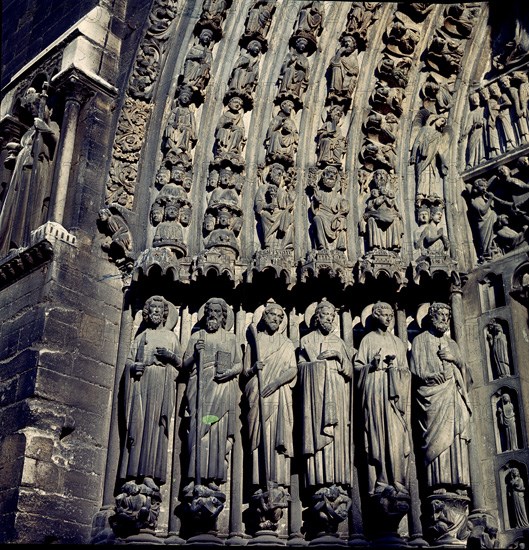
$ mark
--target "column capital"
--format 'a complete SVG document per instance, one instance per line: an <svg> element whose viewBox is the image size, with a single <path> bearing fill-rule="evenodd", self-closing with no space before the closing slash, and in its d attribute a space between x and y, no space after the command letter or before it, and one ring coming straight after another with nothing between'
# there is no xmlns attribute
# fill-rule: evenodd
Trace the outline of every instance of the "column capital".
<svg viewBox="0 0 529 550"><path fill-rule="evenodd" d="M51 83L58 92L64 94L66 100L70 100L77 101L81 106L97 93L101 93L113 97L117 95L117 89L106 81L94 73L79 69L73 65L63 70L53 77Z"/></svg>

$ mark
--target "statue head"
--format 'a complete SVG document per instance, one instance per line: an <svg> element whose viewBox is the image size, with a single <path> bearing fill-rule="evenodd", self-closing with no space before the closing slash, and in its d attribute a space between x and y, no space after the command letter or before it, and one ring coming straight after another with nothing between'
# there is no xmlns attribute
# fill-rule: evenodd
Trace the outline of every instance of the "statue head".
<svg viewBox="0 0 529 550"><path fill-rule="evenodd" d="M142 313L143 319L146 324L156 327L164 324L167 319L169 311L169 303L162 296L156 295L146 300Z"/></svg>
<svg viewBox="0 0 529 550"><path fill-rule="evenodd" d="M443 214L443 208L440 206L432 206L430 210L431 216L432 221L433 221L437 224L441 222Z"/></svg>
<svg viewBox="0 0 529 550"><path fill-rule="evenodd" d="M209 45L213 39L213 34L212 30L208 29L203 29L200 34L199 37L199 41L204 45L209 46Z"/></svg>
<svg viewBox="0 0 529 550"><path fill-rule="evenodd" d="M501 399L503 404L510 404L511 402L511 398L509 394L505 393L504 392Z"/></svg>
<svg viewBox="0 0 529 550"><path fill-rule="evenodd" d="M429 222L430 220L430 209L426 204L422 204L419 208L417 215L419 225L423 225Z"/></svg>
<svg viewBox="0 0 529 550"><path fill-rule="evenodd" d="M215 332L221 328L225 328L226 324L228 312L228 307L225 301L221 298L210 298L206 303L204 307L205 328L209 332Z"/></svg>
<svg viewBox="0 0 529 550"><path fill-rule="evenodd" d="M231 111L236 112L240 111L243 105L243 100L238 96L234 96L228 101L228 106Z"/></svg>
<svg viewBox="0 0 529 550"><path fill-rule="evenodd" d="M292 111L294 108L294 104L292 100L287 99L282 101L280 105L281 111L286 114L289 115Z"/></svg>
<svg viewBox="0 0 529 550"><path fill-rule="evenodd" d="M372 314L373 319L378 327L385 331L389 328L394 318L394 314L393 309L389 303L378 301L373 305Z"/></svg>
<svg viewBox="0 0 529 550"><path fill-rule="evenodd" d="M220 168L219 177L219 183L222 188L229 188L234 187L233 181L234 175L232 168L228 166Z"/></svg>
<svg viewBox="0 0 529 550"><path fill-rule="evenodd" d="M268 176L269 182L277 186L280 185L285 173L285 169L283 165L279 163L274 163L270 168Z"/></svg>
<svg viewBox="0 0 529 550"><path fill-rule="evenodd" d="M329 189L333 189L336 184L338 180L339 175L337 167L331 165L326 167L323 171L321 181L324 187Z"/></svg>
<svg viewBox="0 0 529 550"><path fill-rule="evenodd" d="M356 42L354 38L350 35L346 35L342 37L340 41L343 48L346 53L351 53L355 50L356 46Z"/></svg>
<svg viewBox="0 0 529 550"><path fill-rule="evenodd" d="M273 300L267 302L261 318L266 330L271 334L277 332L285 316L283 308Z"/></svg>
<svg viewBox="0 0 529 550"><path fill-rule="evenodd" d="M297 51L300 53L306 50L306 49L308 45L308 41L306 38L302 37L298 37L295 42L295 46Z"/></svg>
<svg viewBox="0 0 529 550"><path fill-rule="evenodd" d="M257 40L253 40L248 43L247 48L248 52L255 56L260 53L262 48L261 43Z"/></svg>
<svg viewBox="0 0 529 550"><path fill-rule="evenodd" d="M186 85L185 85L180 88L178 96L179 102L182 105L187 105L191 102L193 95L193 91L191 87Z"/></svg>
<svg viewBox="0 0 529 550"><path fill-rule="evenodd" d="M450 326L450 313L451 309L449 305L444 303L439 302L435 302L430 305L428 312L432 327L434 331L442 335L447 332Z"/></svg>
<svg viewBox="0 0 529 550"><path fill-rule="evenodd" d="M111 211L107 208L101 208L99 211L99 219L103 222L104 222L108 221L111 217L112 216Z"/></svg>
<svg viewBox="0 0 529 550"><path fill-rule="evenodd" d="M324 298L320 301L316 307L315 314L315 326L324 334L328 334L333 331L334 325L334 321L336 314L336 310L335 306Z"/></svg>
<svg viewBox="0 0 529 550"><path fill-rule="evenodd" d="M154 226L162 221L163 221L164 213L164 207L160 204L156 202L152 204L151 211L151 222Z"/></svg>
<svg viewBox="0 0 529 550"><path fill-rule="evenodd" d="M26 89L26 90L21 99L21 107L26 110L34 116L38 116L40 99L40 95L34 87L30 87Z"/></svg>
<svg viewBox="0 0 529 550"><path fill-rule="evenodd" d="M170 202L166 205L165 209L165 213L164 218L167 220L173 221L177 219L178 218L179 210L179 205L174 202Z"/></svg>

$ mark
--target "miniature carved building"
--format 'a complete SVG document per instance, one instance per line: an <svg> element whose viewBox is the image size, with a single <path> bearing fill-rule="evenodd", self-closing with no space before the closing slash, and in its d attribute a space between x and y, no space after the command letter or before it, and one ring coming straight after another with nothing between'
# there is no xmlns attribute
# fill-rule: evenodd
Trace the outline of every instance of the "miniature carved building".
<svg viewBox="0 0 529 550"><path fill-rule="evenodd" d="M0 541L14 543L132 543L242 545L526 547L529 542L529 343L529 9L521 2L409 3L282 0L87 0L55 3L33 11L5 2L2 70L0 232Z"/></svg>

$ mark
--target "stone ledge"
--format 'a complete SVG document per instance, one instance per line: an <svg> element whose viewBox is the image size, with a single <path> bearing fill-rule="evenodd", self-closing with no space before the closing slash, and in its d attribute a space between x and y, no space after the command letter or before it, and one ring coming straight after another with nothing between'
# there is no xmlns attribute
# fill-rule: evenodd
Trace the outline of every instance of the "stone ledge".
<svg viewBox="0 0 529 550"><path fill-rule="evenodd" d="M20 279L52 259L54 255L54 246L57 241L64 242L74 247L77 247L77 238L71 234L60 224L53 222L48 222L31 232L31 245L28 247L11 250L6 257L0 260L0 289L4 288L9 285Z"/></svg>

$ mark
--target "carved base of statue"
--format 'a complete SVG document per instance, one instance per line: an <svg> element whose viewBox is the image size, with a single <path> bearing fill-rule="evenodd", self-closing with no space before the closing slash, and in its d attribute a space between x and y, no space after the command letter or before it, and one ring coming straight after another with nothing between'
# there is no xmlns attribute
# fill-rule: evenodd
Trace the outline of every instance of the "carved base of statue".
<svg viewBox="0 0 529 550"><path fill-rule="evenodd" d="M142 535L140 538L154 536L154 531L156 527L161 503L160 489L151 478L145 478L143 482L139 484L132 480L125 482L121 488L121 493L116 496L115 514L109 518L109 523L117 537L129 539Z"/></svg>
<svg viewBox="0 0 529 550"><path fill-rule="evenodd" d="M183 498L185 509L193 524L191 530L196 534L187 540L187 544L209 544L220 545L224 544L222 540L217 537L217 519L219 515L224 508L226 500L226 496L215 483L211 483L207 486L190 482L183 490Z"/></svg>
<svg viewBox="0 0 529 550"><path fill-rule="evenodd" d="M407 278L405 277L406 267L400 256L397 252L381 249L376 249L367 252L359 262L358 266L359 274L359 283L365 283L369 276L376 280L380 275L384 275L395 281L399 290L407 282Z"/></svg>
<svg viewBox="0 0 529 550"><path fill-rule="evenodd" d="M284 543L278 539L277 531L279 522L282 518L284 509L288 507L290 496L286 488L270 483L266 491L259 489L251 496L250 507L253 513L255 524L255 538L248 542L248 545L257 544L278 544L283 545Z"/></svg>
<svg viewBox="0 0 529 550"><path fill-rule="evenodd" d="M251 282L254 273L260 273L269 270L275 273L275 278L284 278L287 285L293 284L296 280L296 273L293 267L294 263L294 253L293 249L266 249L255 252L252 268L248 273L248 282Z"/></svg>
<svg viewBox="0 0 529 550"><path fill-rule="evenodd" d="M432 546L443 546L464 547L469 534L467 525L468 515L469 497L463 494L448 492L442 493L434 493L428 497L429 515L428 522L428 526L425 534L428 541Z"/></svg>
<svg viewBox="0 0 529 550"><path fill-rule="evenodd" d="M136 281L141 277L147 277L155 273L169 278L173 281L189 281L189 272L190 260L186 261L171 248L165 247L156 247L144 250L137 259L134 265L133 280Z"/></svg>
<svg viewBox="0 0 529 550"><path fill-rule="evenodd" d="M306 254L305 262L301 268L301 281L304 282L310 277L318 277L321 273L326 272L332 277L337 279L345 286L352 284L354 282L352 272L353 264L347 260L345 252L338 250L313 250Z"/></svg>
<svg viewBox="0 0 529 550"><path fill-rule="evenodd" d="M469 514L468 519L467 526L469 533L467 541L467 547L469 550L492 549L496 547L498 527L498 521L491 513L485 510L475 509Z"/></svg>
<svg viewBox="0 0 529 550"><path fill-rule="evenodd" d="M457 273L457 262L451 258L448 254L434 254L430 255L423 255L416 259L412 264L414 271L414 283L419 284L422 277L426 276L428 279L432 279L434 275L439 272L445 273L449 279L454 273Z"/></svg>
<svg viewBox="0 0 529 550"><path fill-rule="evenodd" d="M375 546L389 547L387 546L398 547L407 546L406 542L400 537L398 530L401 521L408 512L410 508L410 494L404 486L397 487L390 485L378 487L375 493L371 498L372 517L376 519L376 523L378 526L373 544Z"/></svg>
<svg viewBox="0 0 529 550"><path fill-rule="evenodd" d="M336 545L346 545L347 542L339 538L337 533L339 524L343 521L347 519L352 502L346 490L339 486L334 484L329 487L323 487L315 492L312 497L312 503L310 511L311 529L315 534L311 538L309 546L329 544Z"/></svg>
<svg viewBox="0 0 529 550"><path fill-rule="evenodd" d="M215 247L201 252L197 257L194 263L192 276L195 281L201 276L206 276L211 273L217 276L227 276L229 280L236 281L236 254L232 249L228 248Z"/></svg>

